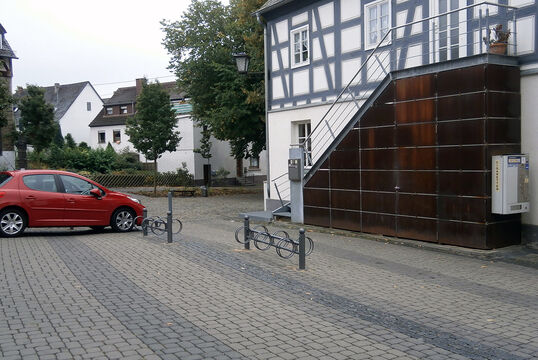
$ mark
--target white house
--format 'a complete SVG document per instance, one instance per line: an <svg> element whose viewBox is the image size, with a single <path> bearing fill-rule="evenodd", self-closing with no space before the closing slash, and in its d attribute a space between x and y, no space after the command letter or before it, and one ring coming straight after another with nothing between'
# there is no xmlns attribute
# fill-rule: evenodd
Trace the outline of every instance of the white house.
<svg viewBox="0 0 538 360"><path fill-rule="evenodd" d="M69 133L77 143L83 142L90 143L90 135L88 130L88 126L102 109L103 104L102 100L89 81L83 82L68 84L61 84L57 83L53 86L43 87L45 101L54 107L54 115L55 121L59 123L62 136L64 137ZM16 92L15 96L20 98L25 95L25 90ZM21 115L16 112L16 118Z"/></svg>
<svg viewBox="0 0 538 360"><path fill-rule="evenodd" d="M538 178L537 111L538 65L536 27L536 0L512 0L487 3L459 0L269 0L255 13L265 28L266 73L268 77L268 103L267 124L270 178L266 206L272 210L283 201L289 201L288 162L290 148L300 144L304 150L305 175L303 180L304 202L301 206L305 223L477 247L489 248L499 244L493 233L516 234L509 243L517 242L522 221L524 237L538 239ZM530 155L531 212L521 215L499 217L491 212L491 155L520 152ZM500 55L492 55L494 48L502 44L503 30L511 30L505 49ZM485 240L479 244L464 244L462 239L474 237ZM457 191L443 182L449 178L461 186ZM468 190L473 181L480 185L475 192ZM455 136L448 140L441 136L445 130ZM448 159L460 159L458 164L443 163ZM482 135L480 139L467 139L476 132ZM478 161L472 164L462 162L473 157ZM419 208L427 203L431 211ZM472 109L479 109L478 113L470 115ZM477 154L466 154L472 148Z"/></svg>
<svg viewBox="0 0 538 360"><path fill-rule="evenodd" d="M105 147L110 143L117 152L127 148L135 152L134 146L129 142L129 137L125 132L127 119L135 114L136 108L136 98L142 88L142 79L136 79L136 86L120 88L116 90L111 98L107 100L100 112L90 124L90 140L89 144L92 148ZM192 150L200 147L200 142L202 129L196 125L191 116L192 107L189 103L185 93L176 90L176 82L168 82L160 84L170 93L170 101L177 114L177 128L180 132L181 140L175 152L165 152L158 161L158 172L174 171L179 168L185 163L190 173L194 175L195 180L203 180L203 166L208 161ZM213 172L223 168L230 173L229 177L233 177L236 172L236 161L230 154L230 148L229 143L212 138L211 157L209 162ZM256 178L260 181L265 177L266 159L265 153L261 153L259 159L246 159L243 164L247 171L245 175ZM140 155L141 162L146 160Z"/></svg>

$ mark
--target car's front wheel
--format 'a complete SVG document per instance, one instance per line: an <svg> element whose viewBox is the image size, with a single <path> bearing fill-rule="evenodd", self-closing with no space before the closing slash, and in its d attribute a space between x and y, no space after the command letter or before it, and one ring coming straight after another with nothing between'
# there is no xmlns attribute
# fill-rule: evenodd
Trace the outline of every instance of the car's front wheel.
<svg viewBox="0 0 538 360"><path fill-rule="evenodd" d="M15 237L21 235L24 231L27 225L25 214L19 210L15 209L4 209L0 214L0 235L7 237Z"/></svg>
<svg viewBox="0 0 538 360"><path fill-rule="evenodd" d="M116 210L112 216L111 225L114 230L118 232L125 232L129 231L133 228L134 224L135 214L133 210L125 208L121 208Z"/></svg>

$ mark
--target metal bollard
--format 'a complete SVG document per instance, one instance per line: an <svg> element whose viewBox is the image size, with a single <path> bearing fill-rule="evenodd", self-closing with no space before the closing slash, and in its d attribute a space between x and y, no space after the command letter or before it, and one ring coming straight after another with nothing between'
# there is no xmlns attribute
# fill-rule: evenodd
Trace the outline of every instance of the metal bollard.
<svg viewBox="0 0 538 360"><path fill-rule="evenodd" d="M143 211L142 227L143 232L143 236L147 236L148 234L148 227L147 229L148 222L144 221L147 219L148 213L147 208L144 208Z"/></svg>
<svg viewBox="0 0 538 360"><path fill-rule="evenodd" d="M249 238L250 234L249 221L249 217L246 215L244 219L244 249L246 250L250 250L250 240Z"/></svg>
<svg viewBox="0 0 538 360"><path fill-rule="evenodd" d="M169 212L172 213L172 198L173 194L172 191L169 191L168 194L168 204Z"/></svg>
<svg viewBox="0 0 538 360"><path fill-rule="evenodd" d="M167 241L168 243L172 243L172 213L173 212L169 211L167 213L167 221L166 225L167 235Z"/></svg>
<svg viewBox="0 0 538 360"><path fill-rule="evenodd" d="M305 231L302 227L299 231L299 269L305 270L305 256L306 258L305 251Z"/></svg>

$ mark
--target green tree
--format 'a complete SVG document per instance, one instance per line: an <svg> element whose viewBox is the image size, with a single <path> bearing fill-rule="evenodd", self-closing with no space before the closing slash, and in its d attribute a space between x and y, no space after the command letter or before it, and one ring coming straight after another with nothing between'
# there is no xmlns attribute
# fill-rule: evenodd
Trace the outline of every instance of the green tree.
<svg viewBox="0 0 538 360"><path fill-rule="evenodd" d="M18 140L23 143L32 145L37 153L38 158L42 151L48 147L52 142L58 129L58 125L54 122L54 109L51 104L47 104L44 98L44 90L34 85L29 85L27 88L27 95L21 99L19 106L21 112L20 125L20 132L17 133Z"/></svg>
<svg viewBox="0 0 538 360"><path fill-rule="evenodd" d="M202 133L201 131L202 136L200 140L200 147L193 150L195 153L199 153L205 160L206 158L209 165L209 160L212 156L211 151L212 144L210 140L211 136L211 133L207 126L203 126Z"/></svg>
<svg viewBox="0 0 538 360"><path fill-rule="evenodd" d="M65 146L69 148L76 148L77 146L77 145L72 136L70 133L67 133L64 139L65 139Z"/></svg>
<svg viewBox="0 0 538 360"><path fill-rule="evenodd" d="M8 121L8 111L11 111L11 104L13 103L13 99L10 93L7 85L4 81L0 80L0 127L6 126Z"/></svg>
<svg viewBox="0 0 538 360"><path fill-rule="evenodd" d="M176 124L175 112L171 107L168 93L162 87L158 82L150 84L144 83L142 90L137 99L136 105L137 111L134 117L127 120L126 127L126 134L130 137L130 141L136 149L146 157L146 159L154 161L154 192L156 195L157 163L157 159L161 157L164 152L169 151L175 151L181 139L179 135L179 131L174 131Z"/></svg>
<svg viewBox="0 0 538 360"><path fill-rule="evenodd" d="M241 51L247 51L251 57L251 71L261 71L263 67L263 27L250 15L266 1L262 0L231 0L228 7L215 0L194 0L178 22L162 21L165 34L164 44L171 56L170 67L176 73L179 86L189 94L193 105L193 115L201 125L207 125L216 139L230 142L233 156L237 159L258 155L265 146L264 101L264 84L262 76L247 76L238 74L232 54Z"/></svg>

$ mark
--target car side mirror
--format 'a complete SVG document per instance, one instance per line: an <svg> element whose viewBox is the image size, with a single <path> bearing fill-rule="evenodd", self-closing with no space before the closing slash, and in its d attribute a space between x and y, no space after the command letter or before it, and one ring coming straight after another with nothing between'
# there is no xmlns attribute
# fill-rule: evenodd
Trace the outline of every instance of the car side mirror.
<svg viewBox="0 0 538 360"><path fill-rule="evenodd" d="M99 200L101 199L101 193L99 189L91 189L90 192L90 194L94 196Z"/></svg>

